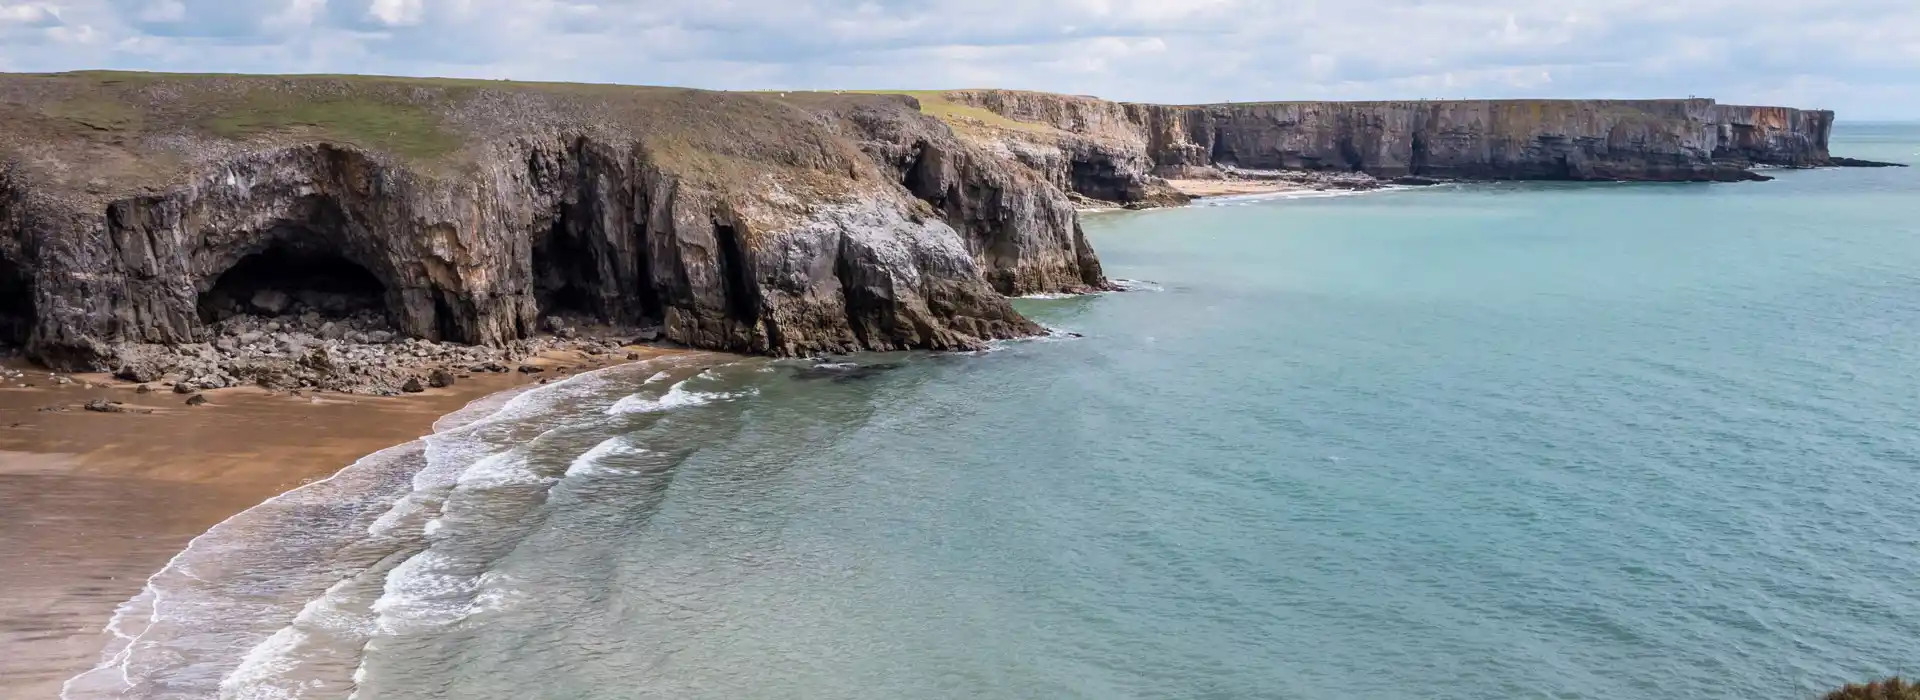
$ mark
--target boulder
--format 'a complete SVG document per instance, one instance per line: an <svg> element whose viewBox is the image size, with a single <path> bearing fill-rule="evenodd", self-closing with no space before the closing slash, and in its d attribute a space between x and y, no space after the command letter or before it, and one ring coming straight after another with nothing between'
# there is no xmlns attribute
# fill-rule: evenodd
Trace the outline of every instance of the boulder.
<svg viewBox="0 0 1920 700"><path fill-rule="evenodd" d="M121 402L114 402L101 399L94 399L84 404L83 408L88 411L92 412L109 413L124 413L128 411Z"/></svg>
<svg viewBox="0 0 1920 700"><path fill-rule="evenodd" d="M267 289L258 291L251 297L250 302L253 308L263 313L277 315L288 308L291 301L288 295L283 292L276 290Z"/></svg>
<svg viewBox="0 0 1920 700"><path fill-rule="evenodd" d="M411 377L402 385L401 390L407 393L420 393L426 391L418 377Z"/></svg>
<svg viewBox="0 0 1920 700"><path fill-rule="evenodd" d="M431 387L438 388L446 388L454 385L456 381L454 374L445 368L436 368L430 374L428 383Z"/></svg>
<svg viewBox="0 0 1920 700"><path fill-rule="evenodd" d="M148 362L140 361L130 361L115 372L115 377L124 381L144 383L158 380L163 373L159 368Z"/></svg>
<svg viewBox="0 0 1920 700"><path fill-rule="evenodd" d="M186 400L185 404L188 406L199 406L207 404L209 401L204 394L195 394Z"/></svg>

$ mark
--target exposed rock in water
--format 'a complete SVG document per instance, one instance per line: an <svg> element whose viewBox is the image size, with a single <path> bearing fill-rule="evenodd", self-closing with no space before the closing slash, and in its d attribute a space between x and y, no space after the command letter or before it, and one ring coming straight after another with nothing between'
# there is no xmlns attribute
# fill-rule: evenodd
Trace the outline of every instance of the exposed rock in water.
<svg viewBox="0 0 1920 700"><path fill-rule="evenodd" d="M187 399L185 403L188 406L200 406L208 403L208 399L202 394L195 394Z"/></svg>
<svg viewBox="0 0 1920 700"><path fill-rule="evenodd" d="M430 372L428 384L434 388L444 388L453 386L457 381L455 375L451 372L443 368L438 368Z"/></svg>
<svg viewBox="0 0 1920 700"><path fill-rule="evenodd" d="M1895 167L1910 167L1906 164L1839 157L1828 158L1826 165L1838 167L1855 167L1872 168Z"/></svg>
<svg viewBox="0 0 1920 700"><path fill-rule="evenodd" d="M417 377L406 379L400 390L406 393L420 393L425 391L425 387Z"/></svg>

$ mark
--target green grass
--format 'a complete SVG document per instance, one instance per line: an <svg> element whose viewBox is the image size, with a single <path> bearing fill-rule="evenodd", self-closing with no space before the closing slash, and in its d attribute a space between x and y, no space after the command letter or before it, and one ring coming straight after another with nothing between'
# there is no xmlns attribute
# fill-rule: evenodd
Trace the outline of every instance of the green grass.
<svg viewBox="0 0 1920 700"><path fill-rule="evenodd" d="M71 99L43 106L41 110L46 116L67 121L96 131L107 132L137 131L142 123L141 113L130 105L110 97L98 96L89 96Z"/></svg>
<svg viewBox="0 0 1920 700"><path fill-rule="evenodd" d="M949 91L939 90L850 90L845 92L850 94L901 95L912 96L919 101L922 113L938 118L956 128L983 126L992 128L1041 134L1055 134L1059 131L1050 125L1013 119L987 109L955 102L946 97Z"/></svg>
<svg viewBox="0 0 1920 700"><path fill-rule="evenodd" d="M428 109L415 105L391 103L356 97L293 100L277 99L267 94L253 93L242 103L206 120L202 126L219 136L238 140L269 132L310 129L331 139L368 149L385 151L406 158L429 162L459 149L461 141L456 135L443 128L439 117Z"/></svg>

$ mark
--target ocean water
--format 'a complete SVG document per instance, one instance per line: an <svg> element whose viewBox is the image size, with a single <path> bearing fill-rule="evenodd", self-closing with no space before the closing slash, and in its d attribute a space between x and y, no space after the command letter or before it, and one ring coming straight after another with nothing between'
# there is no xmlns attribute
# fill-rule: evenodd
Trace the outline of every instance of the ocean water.
<svg viewBox="0 0 1920 700"><path fill-rule="evenodd" d="M68 697L403 698L1807 698L1843 682L1920 669L1920 431L1920 171L1780 171L1777 182L1729 185L1469 185L1326 198L1225 200L1180 210L1088 216L1087 229L1113 276L1141 281L1128 293L1019 302L1031 316L1067 334L974 354L859 356L824 365L700 355L609 370L481 403L443 421L436 435L371 456L330 480L278 498L203 535L121 611L102 667L69 683ZM1842 125L1837 154L1920 163L1920 127Z"/></svg>

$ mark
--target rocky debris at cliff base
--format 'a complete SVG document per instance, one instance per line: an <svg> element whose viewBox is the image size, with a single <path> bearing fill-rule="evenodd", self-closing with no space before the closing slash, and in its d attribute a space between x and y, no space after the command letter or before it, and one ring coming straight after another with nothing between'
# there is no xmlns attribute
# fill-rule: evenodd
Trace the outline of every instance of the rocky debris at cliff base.
<svg viewBox="0 0 1920 700"><path fill-rule="evenodd" d="M177 394L188 395L209 390L252 385L277 391L318 390L368 395L395 395L454 385L454 370L501 371L546 352L569 351L609 360L626 358L628 339L645 334L639 329L596 327L563 320L546 324L565 331L569 338L546 336L517 340L500 347L474 346L398 337L377 314L369 312L346 318L325 318L313 313L267 317L244 314L230 317L214 325L214 336L207 342L174 345L128 344L115 349L122 362L116 377L166 385Z"/></svg>

